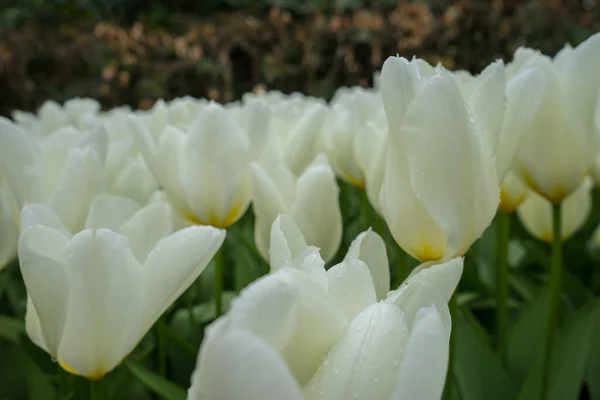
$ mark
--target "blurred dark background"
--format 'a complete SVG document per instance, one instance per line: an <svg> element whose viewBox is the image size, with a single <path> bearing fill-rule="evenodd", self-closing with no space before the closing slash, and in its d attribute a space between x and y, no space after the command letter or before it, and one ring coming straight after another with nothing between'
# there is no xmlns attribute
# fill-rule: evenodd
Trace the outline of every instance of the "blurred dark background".
<svg viewBox="0 0 600 400"><path fill-rule="evenodd" d="M437 0L405 1L377 0L13 0L0 0L0 115L9 115L13 109L34 110L46 99L62 101L75 96L97 97L105 108L124 105L140 108L149 108L158 97L167 99L187 95L225 101L237 99L244 92L260 88L302 92L329 98L337 87L344 85L373 85L373 74L389 55L419 56L433 63L440 62L448 68L464 68L476 73L497 57L509 60L517 46L528 45L553 56L567 41L575 45L600 29L600 0L461 0L457 1Z"/></svg>

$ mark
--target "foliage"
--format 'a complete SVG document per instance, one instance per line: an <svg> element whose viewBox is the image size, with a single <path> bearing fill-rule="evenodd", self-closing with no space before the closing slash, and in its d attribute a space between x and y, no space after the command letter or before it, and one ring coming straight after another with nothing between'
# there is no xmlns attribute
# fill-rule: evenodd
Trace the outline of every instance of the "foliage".
<svg viewBox="0 0 600 400"><path fill-rule="evenodd" d="M416 2L401 1L395 6L386 1L370 2L371 9L361 9L365 1L320 1L319 4L347 5L345 12L331 12L319 7L309 7L305 13L292 12L290 5L318 3L276 0L277 4L264 2L265 6L224 13L215 11L223 8L219 2L149 2L147 7L141 7L138 0L126 0L117 10L115 1L74 0L57 2L29 0L10 3L0 18L5 27L0 47L0 115L7 115L14 109L33 110L48 98L61 101L74 97L90 96L99 99L106 108L127 105L139 108L149 108L159 96L166 99L187 95L230 101L255 88L277 89L287 93L298 91L329 98L337 87L345 85L372 85L373 75L389 55L417 56L434 63L440 62L448 67L479 71L495 58L508 59L517 47L523 45L538 48L546 54L554 55L567 41L576 44L600 28L600 6L586 8L578 1L485 2L462 0L449 5L442 1ZM231 7L246 7L247 0L228 0ZM207 4L219 5L210 10L188 9L194 3L197 7ZM133 11L131 18L121 17L130 7ZM22 24L5 22L21 18Z"/></svg>

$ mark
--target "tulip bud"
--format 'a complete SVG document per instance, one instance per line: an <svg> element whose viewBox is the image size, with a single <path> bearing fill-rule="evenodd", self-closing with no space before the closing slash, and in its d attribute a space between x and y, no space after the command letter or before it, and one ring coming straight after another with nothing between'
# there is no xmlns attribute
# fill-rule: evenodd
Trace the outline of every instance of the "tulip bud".
<svg viewBox="0 0 600 400"><path fill-rule="evenodd" d="M222 106L212 103L205 107L200 115L186 133L172 126L167 126L156 141L146 126L139 121L131 120L133 133L148 166L175 206L184 217L193 223L225 228L237 221L245 211L249 203L250 187L248 166L250 161L249 152L250 143L247 135Z"/></svg>
<svg viewBox="0 0 600 400"><path fill-rule="evenodd" d="M382 72L382 97L389 128L385 173L380 198L381 209L395 240L407 253L421 261L448 259L465 253L473 242L479 237L494 217L499 200L499 187L492 155L476 125L471 121L459 89L449 74L440 69L431 77L421 76L416 65L402 58L390 57L384 64Z"/></svg>
<svg viewBox="0 0 600 400"><path fill-rule="evenodd" d="M519 49L515 55L517 69L535 68L544 74L546 84L542 92L542 101L533 119L533 123L524 138L516 158L516 172L529 188L555 204L559 204L578 188L587 173L592 155L595 111L600 85L597 72L600 68L600 34L591 37L576 48L565 53L554 61L547 57L535 52Z"/></svg>

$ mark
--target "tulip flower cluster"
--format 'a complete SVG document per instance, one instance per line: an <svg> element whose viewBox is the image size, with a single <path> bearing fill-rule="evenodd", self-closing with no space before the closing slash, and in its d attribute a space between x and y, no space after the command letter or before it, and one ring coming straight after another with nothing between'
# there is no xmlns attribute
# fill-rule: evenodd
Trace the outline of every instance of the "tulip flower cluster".
<svg viewBox="0 0 600 400"><path fill-rule="evenodd" d="M454 331L461 315L455 290L463 272L464 256L494 220L499 228L497 269L498 354L508 370L509 276L509 222L513 213L530 235L552 245L548 319L539 393L546 399L555 341L551 333L559 322L561 245L582 228L592 211L594 186L600 186L600 37L598 33L574 48L566 46L553 59L533 49L519 48L510 62L495 61L477 75L431 65L418 58L389 57L383 65L376 88L339 88L330 102L296 93L289 95L278 92L247 93L240 101L224 104L189 97L157 102L149 111L124 108L103 111L95 100L74 98L61 105L48 100L36 113L14 112L11 119L0 117L0 270L17 260L26 290L26 336L70 373L97 381L116 368L173 308L181 308L180 297L197 283L210 264L214 278L211 307L216 307L201 343L188 392L189 399L450 399L456 375ZM222 298L232 272L225 263L243 242L232 233L240 225L249 226L254 242L244 243L269 270L240 291L224 311ZM339 195L363 195L369 214L363 232L348 240L347 210ZM405 275L390 269L390 247L396 260L408 255L421 264ZM600 254L600 225L590 239L588 249Z"/></svg>

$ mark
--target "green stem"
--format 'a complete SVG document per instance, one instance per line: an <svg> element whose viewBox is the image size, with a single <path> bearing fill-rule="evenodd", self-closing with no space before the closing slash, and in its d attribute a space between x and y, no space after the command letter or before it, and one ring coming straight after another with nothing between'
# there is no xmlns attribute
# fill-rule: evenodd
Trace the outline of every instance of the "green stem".
<svg viewBox="0 0 600 400"><path fill-rule="evenodd" d="M497 214L497 298L498 305L497 314L497 344L500 356L501 364L506 369L508 360L508 332L509 318L508 299L509 295L508 290L509 268L508 261L508 249L510 233L510 214L500 211Z"/></svg>
<svg viewBox="0 0 600 400"><path fill-rule="evenodd" d="M104 389L104 385L102 384L102 380L89 380L90 386L90 400L103 400L108 398Z"/></svg>
<svg viewBox="0 0 600 400"><path fill-rule="evenodd" d="M396 277L397 287L401 284L407 276L407 255L401 247L397 254Z"/></svg>
<svg viewBox="0 0 600 400"><path fill-rule="evenodd" d="M443 396L443 400L451 400L454 381L454 370L456 339L456 327L458 316L458 302L457 300L458 290L456 290L448 303L452 324L451 335L450 337L448 366L444 389Z"/></svg>
<svg viewBox="0 0 600 400"><path fill-rule="evenodd" d="M549 289L548 316L545 343L543 357L543 373L541 393L541 399L544 400L548 397L548 388L552 366L552 357L555 333L560 302L561 292L562 253L561 228L561 204L553 205L552 211L553 235L550 266Z"/></svg>
<svg viewBox="0 0 600 400"><path fill-rule="evenodd" d="M216 317L218 318L222 313L222 303L223 281L223 272L222 251L218 250L214 257L214 289Z"/></svg>
<svg viewBox="0 0 600 400"><path fill-rule="evenodd" d="M371 214L371 205L368 198L366 191L367 190L363 190L362 203L362 211L366 224L367 228L372 227L373 227L373 222Z"/></svg>
<svg viewBox="0 0 600 400"><path fill-rule="evenodd" d="M157 324L157 332L158 336L157 345L158 358L157 362L158 366L158 372L162 377L166 377L167 361L167 357L166 334L165 330L166 326L166 316L164 315L158 319Z"/></svg>

